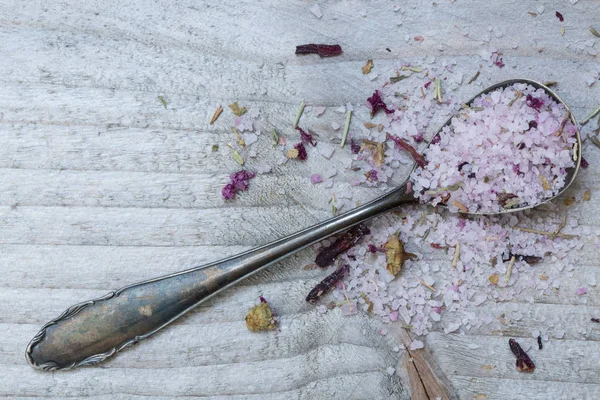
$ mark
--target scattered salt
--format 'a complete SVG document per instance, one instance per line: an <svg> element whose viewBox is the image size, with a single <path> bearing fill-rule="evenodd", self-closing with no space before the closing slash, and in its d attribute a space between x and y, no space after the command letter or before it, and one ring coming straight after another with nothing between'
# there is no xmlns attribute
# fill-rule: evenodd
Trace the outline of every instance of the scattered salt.
<svg viewBox="0 0 600 400"><path fill-rule="evenodd" d="M320 8L318 4L314 4L309 10L314 16L320 19L322 16L323 15Z"/></svg>

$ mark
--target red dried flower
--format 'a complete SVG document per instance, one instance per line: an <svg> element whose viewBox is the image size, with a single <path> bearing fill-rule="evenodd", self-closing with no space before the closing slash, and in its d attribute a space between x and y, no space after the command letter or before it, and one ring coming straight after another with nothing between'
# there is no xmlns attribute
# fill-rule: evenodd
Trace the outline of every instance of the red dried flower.
<svg viewBox="0 0 600 400"><path fill-rule="evenodd" d="M557 10L555 14L556 16L559 20L560 22L564 22L564 18L562 14L559 12Z"/></svg>
<svg viewBox="0 0 600 400"><path fill-rule="evenodd" d="M429 81L424 84L424 88L427 89L432 83L432 81Z"/></svg>
<svg viewBox="0 0 600 400"><path fill-rule="evenodd" d="M300 160L306 160L307 158L307 152L305 147L303 143L301 142L294 145L294 149L298 150L298 157L296 157Z"/></svg>
<svg viewBox="0 0 600 400"><path fill-rule="evenodd" d="M350 144L351 152L354 154L358 154L360 151L360 146L355 142L353 138L351 138Z"/></svg>
<svg viewBox="0 0 600 400"><path fill-rule="evenodd" d="M307 133L302 129L298 126L296 128L300 134L302 143L306 144L310 143L313 147L318 143L314 139L312 134Z"/></svg>
<svg viewBox="0 0 600 400"><path fill-rule="evenodd" d="M221 191L223 198L227 200L235 198L236 194L241 191L246 191L249 186L249 180L255 177L255 173L251 171L242 170L237 172L230 175L230 182L222 188L222 191Z"/></svg>
<svg viewBox="0 0 600 400"><path fill-rule="evenodd" d="M528 106L535 109L536 111L540 111L543 105L544 105L544 101L540 99L534 97L530 94L529 93L526 97L526 102L527 106Z"/></svg>
<svg viewBox="0 0 600 400"><path fill-rule="evenodd" d="M582 168L586 168L589 167L589 164L585 158L581 157L581 166Z"/></svg>
<svg viewBox="0 0 600 400"><path fill-rule="evenodd" d="M387 105L384 102L381 96L381 91L376 90L372 96L367 99L367 105L371 111L371 118L381 109L382 109L388 114L394 113L394 110L388 109Z"/></svg>

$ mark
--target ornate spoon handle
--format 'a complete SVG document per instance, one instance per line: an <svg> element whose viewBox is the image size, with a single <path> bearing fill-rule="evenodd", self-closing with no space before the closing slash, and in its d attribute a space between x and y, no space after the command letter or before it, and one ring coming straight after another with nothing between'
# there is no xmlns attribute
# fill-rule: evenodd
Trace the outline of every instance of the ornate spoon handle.
<svg viewBox="0 0 600 400"><path fill-rule="evenodd" d="M369 203L343 214L271 243L230 258L170 275L134 284L109 293L103 297L74 305L57 318L47 323L31 341L26 350L26 358L31 366L47 370L67 369L101 362L125 347L148 337L189 311L203 301L265 267L314 243L404 203L413 201L412 196L406 194L406 183L391 192Z"/></svg>

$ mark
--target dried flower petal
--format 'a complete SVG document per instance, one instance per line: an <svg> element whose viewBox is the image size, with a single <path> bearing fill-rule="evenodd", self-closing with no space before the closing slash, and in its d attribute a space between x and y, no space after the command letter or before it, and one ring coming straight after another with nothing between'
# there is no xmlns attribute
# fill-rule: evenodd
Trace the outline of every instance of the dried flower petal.
<svg viewBox="0 0 600 400"><path fill-rule="evenodd" d="M557 10L555 14L556 16L559 20L560 22L564 22L564 18L562 14L559 12Z"/></svg>
<svg viewBox="0 0 600 400"><path fill-rule="evenodd" d="M296 50L295 54L317 54L321 57L329 57L336 56L342 54L342 49L340 45L312 44L302 45L296 46Z"/></svg>
<svg viewBox="0 0 600 400"><path fill-rule="evenodd" d="M255 173L251 171L243 170L233 173L230 177L230 183L224 186L221 191L223 198L227 200L235 198L236 194L239 192L248 190L249 184L249 180L255 177Z"/></svg>
<svg viewBox="0 0 600 400"><path fill-rule="evenodd" d="M418 166L422 168L426 166L427 163L422 155L416 151L417 150L404 140L397 137L393 135L388 134L387 137L395 142L397 146L409 152Z"/></svg>
<svg viewBox="0 0 600 400"><path fill-rule="evenodd" d="M303 143L301 142L294 145L294 149L298 151L297 157L298 159L303 161L307 159L307 152L305 147Z"/></svg>
<svg viewBox="0 0 600 400"><path fill-rule="evenodd" d="M275 328L277 321L273 314L271 309L269 305L261 295L261 303L258 305L253 307L249 310L245 319L248 330L255 332L266 330L271 330Z"/></svg>
<svg viewBox="0 0 600 400"><path fill-rule="evenodd" d="M517 358L516 363L516 367L518 371L523 372L533 372L535 369L535 364L531 360L527 354L521 347L514 339L510 339L509 342L510 349Z"/></svg>
<svg viewBox="0 0 600 400"><path fill-rule="evenodd" d="M310 178L312 184L315 184L323 182L321 175L317 174L312 174Z"/></svg>
<svg viewBox="0 0 600 400"><path fill-rule="evenodd" d="M355 142L353 138L351 138L350 144L351 152L354 154L358 154L360 151L360 146Z"/></svg>
<svg viewBox="0 0 600 400"><path fill-rule="evenodd" d="M382 94L380 90L376 90L371 97L367 98L367 105L371 111L371 118L381 109L385 111L385 113L389 114L394 113L394 110L388 108L382 98Z"/></svg>
<svg viewBox="0 0 600 400"><path fill-rule="evenodd" d="M304 144L309 144L309 143L314 147L318 143L314 139L312 134L307 133L302 129L298 126L296 126L296 130L300 133L301 138L301 142Z"/></svg>
<svg viewBox="0 0 600 400"><path fill-rule="evenodd" d="M315 262L319 267L323 268L329 265L331 265L338 256L352 247L364 236L370 233L369 228L362 224L360 224L348 230L331 245L322 249L316 257Z"/></svg>

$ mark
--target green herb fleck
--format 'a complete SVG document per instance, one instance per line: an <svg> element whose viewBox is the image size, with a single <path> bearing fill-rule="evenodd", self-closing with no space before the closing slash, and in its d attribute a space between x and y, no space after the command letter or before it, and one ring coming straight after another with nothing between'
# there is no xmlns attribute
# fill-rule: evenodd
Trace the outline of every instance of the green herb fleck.
<svg viewBox="0 0 600 400"><path fill-rule="evenodd" d="M167 108L168 103L167 100L161 95L159 95L158 98L161 103L166 110Z"/></svg>
<svg viewBox="0 0 600 400"><path fill-rule="evenodd" d="M217 144L213 144L211 150L212 148L212 152L217 152L219 150L219 146Z"/></svg>
<svg viewBox="0 0 600 400"><path fill-rule="evenodd" d="M556 85L559 83L555 81L546 81L548 82L545 82L542 84L548 87L551 87Z"/></svg>
<svg viewBox="0 0 600 400"><path fill-rule="evenodd" d="M343 148L345 144L347 137L347 135L349 131L352 112L353 111L349 110L347 112L346 121L344 129L342 136L341 145L339 145Z"/></svg>
<svg viewBox="0 0 600 400"><path fill-rule="evenodd" d="M299 107L296 117L294 121L293 128L296 128L303 113L305 107L305 103L306 102L302 101Z"/></svg>
<svg viewBox="0 0 600 400"><path fill-rule="evenodd" d="M230 147L232 151L232 155L235 161L241 166L243 166L245 162L244 160L238 151L233 148L234 147L228 146Z"/></svg>
<svg viewBox="0 0 600 400"><path fill-rule="evenodd" d="M273 147L277 146L279 143L279 136L274 127L272 130L272 141Z"/></svg>
<svg viewBox="0 0 600 400"><path fill-rule="evenodd" d="M406 71L407 70L412 72L419 73L423 71L421 68L417 67L408 66L404 66L400 69L404 71Z"/></svg>
<svg viewBox="0 0 600 400"><path fill-rule="evenodd" d="M589 29L591 33L595 36L600 38L600 33L597 31L592 27L589 28Z"/></svg>
<svg viewBox="0 0 600 400"><path fill-rule="evenodd" d="M243 115L247 112L247 108L245 107L240 108L237 102L234 102L228 106L236 116L241 116Z"/></svg>
<svg viewBox="0 0 600 400"><path fill-rule="evenodd" d="M441 80L438 76L435 81L435 97L440 105L443 101L442 98L441 81Z"/></svg>
<svg viewBox="0 0 600 400"><path fill-rule="evenodd" d="M396 76L390 77L389 79L391 83L396 83L401 81L409 77L409 76L402 75L398 75Z"/></svg>
<svg viewBox="0 0 600 400"><path fill-rule="evenodd" d="M600 113L600 106L599 106L594 110L580 122L581 125L585 125L588 121L598 114Z"/></svg>
<svg viewBox="0 0 600 400"><path fill-rule="evenodd" d="M480 71L477 71L473 77L468 81L468 84L470 84L475 81L479 77L480 73Z"/></svg>

